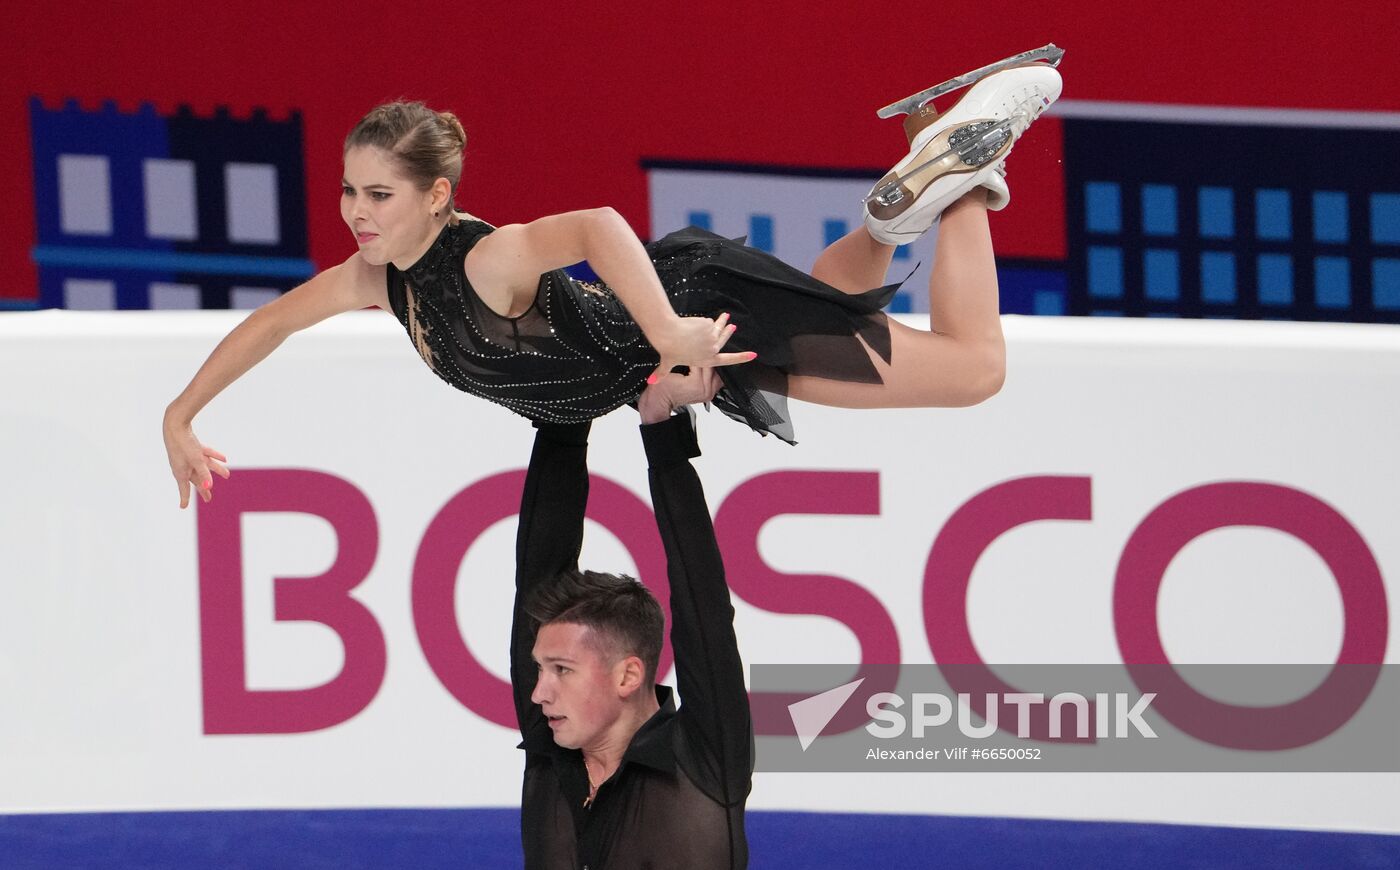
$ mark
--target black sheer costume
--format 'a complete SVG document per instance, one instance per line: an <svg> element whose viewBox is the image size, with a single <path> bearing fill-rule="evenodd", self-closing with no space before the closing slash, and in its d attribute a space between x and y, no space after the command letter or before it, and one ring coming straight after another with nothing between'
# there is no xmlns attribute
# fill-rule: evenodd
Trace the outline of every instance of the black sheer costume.
<svg viewBox="0 0 1400 870"><path fill-rule="evenodd" d="M388 265L388 293L393 310L428 366L452 386L502 405L536 422L570 423L593 419L636 399L659 358L610 287L577 281L561 269L543 274L532 307L516 318L502 317L487 306L465 278L463 263L468 250L494 228L478 220L447 225L424 256L404 273ZM756 351L757 361L718 369L724 386L715 400L716 407L760 432L794 440L785 400L787 375L805 375L863 383L881 382L862 340L888 363L890 356L889 329L883 312L898 284L848 295L761 251L690 226L645 246L674 309L681 315L714 317L727 311L738 328L725 351Z"/></svg>
<svg viewBox="0 0 1400 870"><path fill-rule="evenodd" d="M522 604L534 586L576 566L582 541L589 480L586 459L589 423L568 425L536 424L538 429L523 494L517 543L517 592L511 643L511 683L526 755L521 814L525 870L648 870L737 870L748 865L743 811L751 786L753 759L752 728L742 666L733 625L734 613L703 490L689 458L700 454L688 414L641 427L656 518L666 552L676 678L683 702L677 710L669 687L656 686L660 709L634 734L614 775L599 785L595 800L586 808L589 782L581 751L558 746L541 708L530 700L538 678L532 654L536 631Z"/></svg>

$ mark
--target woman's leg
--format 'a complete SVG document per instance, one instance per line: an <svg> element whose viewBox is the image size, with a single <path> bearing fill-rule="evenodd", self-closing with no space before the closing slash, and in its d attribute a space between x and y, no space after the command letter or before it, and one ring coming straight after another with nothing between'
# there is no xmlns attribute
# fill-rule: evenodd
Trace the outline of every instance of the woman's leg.
<svg viewBox="0 0 1400 870"><path fill-rule="evenodd" d="M883 285L896 247L876 241L863 225L829 245L819 256L811 271L812 276L848 294L857 294Z"/></svg>
<svg viewBox="0 0 1400 870"><path fill-rule="evenodd" d="M871 353L884 382L880 384L861 384L805 377L790 377L788 387L792 398L843 407L909 407L962 406L975 404L997 393L1004 377L1005 353L1000 321L998 284L987 215L985 190L978 186L946 209L941 216L937 251L929 282L931 331L925 333L890 320L892 352L890 365ZM862 227L827 248L814 268L813 275L849 293L881 285L894 248L873 241Z"/></svg>
<svg viewBox="0 0 1400 870"><path fill-rule="evenodd" d="M1054 67L1062 53L1051 47L1006 61L1011 67L981 77L953 107L914 135L910 152L881 183L897 186L878 197L865 217L865 226L826 249L813 267L813 275L845 292L859 292L882 284L894 250L869 234L893 241L916 236L941 214L937 250L929 281L930 332L916 331L891 320L891 363L870 355L884 383L860 384L807 377L790 377L788 386L791 397L824 404L851 407L914 407L970 405L987 399L1001 388L1005 370L1005 348L1000 323L997 275L987 217L988 189L996 191L998 208L1009 195L998 173L1008 151L1007 133L1017 138L1061 93L1061 80ZM982 141L991 128L955 146L954 135L973 135L973 126L991 120L1002 138L995 142ZM912 109L922 94L905 101ZM964 169L947 169L946 160ZM967 184L972 190L958 197Z"/></svg>

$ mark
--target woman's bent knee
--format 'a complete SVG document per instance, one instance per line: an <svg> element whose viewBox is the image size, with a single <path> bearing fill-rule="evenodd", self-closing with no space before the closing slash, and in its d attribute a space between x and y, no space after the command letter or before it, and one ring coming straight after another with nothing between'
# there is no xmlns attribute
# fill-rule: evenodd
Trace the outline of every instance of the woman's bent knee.
<svg viewBox="0 0 1400 870"><path fill-rule="evenodd" d="M957 406L966 407L979 404L995 396L1004 385L1006 369L1004 344L999 342L970 350L966 370L966 380L961 389Z"/></svg>

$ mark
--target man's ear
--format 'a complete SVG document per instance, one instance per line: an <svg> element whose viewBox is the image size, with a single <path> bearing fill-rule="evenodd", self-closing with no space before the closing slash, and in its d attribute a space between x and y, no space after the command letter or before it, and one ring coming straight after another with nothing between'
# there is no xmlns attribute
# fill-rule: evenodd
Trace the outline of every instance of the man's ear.
<svg viewBox="0 0 1400 870"><path fill-rule="evenodd" d="M644 688L645 666L639 656L627 656L620 660L615 668L616 683L619 697L625 700L630 698L637 691Z"/></svg>

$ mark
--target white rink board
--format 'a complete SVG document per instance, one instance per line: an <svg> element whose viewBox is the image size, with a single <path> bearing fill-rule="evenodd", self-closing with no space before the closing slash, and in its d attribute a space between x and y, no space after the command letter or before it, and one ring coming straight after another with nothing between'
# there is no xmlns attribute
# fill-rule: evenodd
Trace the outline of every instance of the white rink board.
<svg viewBox="0 0 1400 870"><path fill-rule="evenodd" d="M345 315L298 335L213 402L196 421L196 432L240 469L309 469L347 480L372 507L378 526L374 567L355 591L384 636L388 668L371 702L340 725L300 734L204 734L196 511L180 512L160 439L161 412L242 312L88 314L55 311L0 314L0 694L0 812L232 808L506 806L519 802L518 736L464 708L429 667L413 623L409 588L416 552L435 514L466 486L525 465L533 431L524 420L446 387L426 370L392 318L374 312ZM1003 481L1040 474L1091 478L1092 520L1034 522L998 538L975 567L967 616L976 649L987 662L1121 662L1110 608L1115 567L1129 535L1158 504L1187 489L1223 481L1270 482L1306 492L1342 514L1368 544L1395 603L1400 560L1395 491L1400 481L1400 329L1372 326L1007 317L1009 376L1003 393L976 409L861 412L796 406L798 448L760 437L718 415L702 420L700 472L715 510L739 485L776 470L857 471L878 474L879 514L778 517L765 527L756 546L774 570L842 576L870 591L893 620L904 662L931 661L920 601L924 566L937 531L967 499ZM758 774L751 808L1127 820L1400 832L1400 775L1392 774ZM1338 588L1320 557L1294 537L1256 527L1207 533L1179 553L1163 583L1157 622L1173 661L1333 661L1345 629ZM325 625L274 621L272 578L317 575L337 559L332 525L313 516L278 512L244 516L242 557L248 688L299 690L331 680L346 659L339 637ZM458 573L455 613L472 654L499 679L506 675L513 521L501 520L476 539ZM860 654L853 632L827 616L774 614L739 601L738 631L746 662L849 661ZM630 408L595 424L591 467L646 502L645 470ZM625 546L592 522L582 564L604 570L635 571Z"/></svg>

